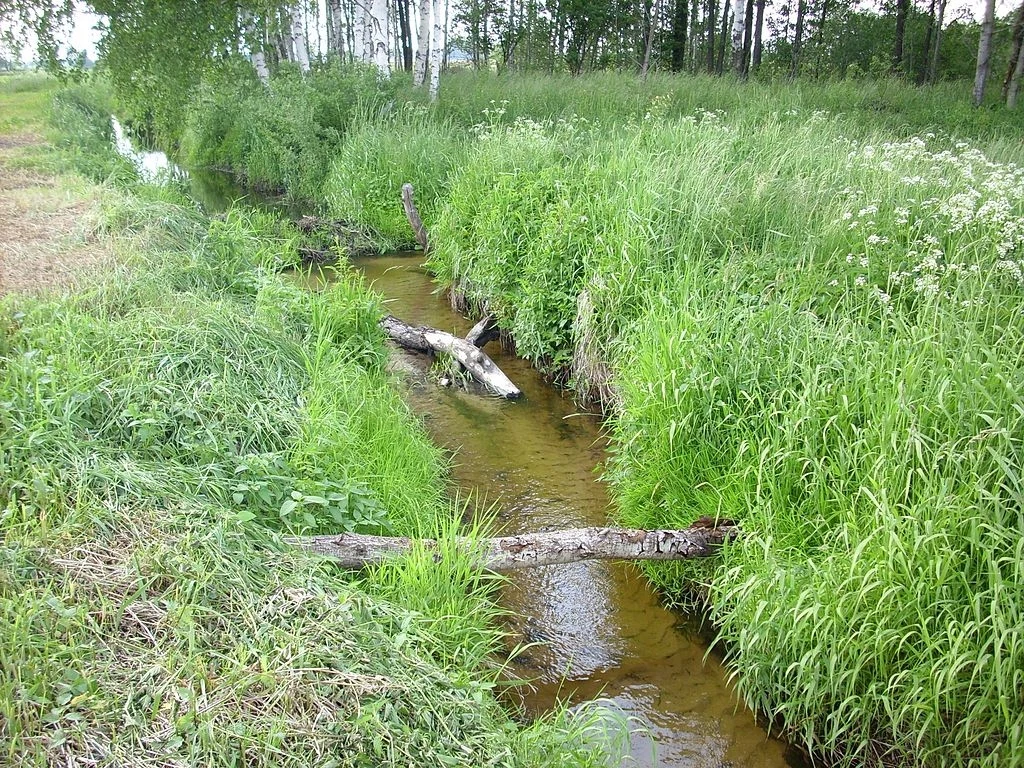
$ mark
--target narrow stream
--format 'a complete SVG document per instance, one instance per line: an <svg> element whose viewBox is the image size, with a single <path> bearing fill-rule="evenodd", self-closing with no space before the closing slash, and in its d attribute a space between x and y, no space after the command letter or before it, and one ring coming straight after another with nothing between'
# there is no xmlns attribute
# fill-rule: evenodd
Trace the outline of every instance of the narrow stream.
<svg viewBox="0 0 1024 768"><path fill-rule="evenodd" d="M502 602L509 613L510 646L526 645L513 660L512 673L529 684L512 689L526 714L546 713L558 702L578 703L604 697L631 721L629 765L699 768L803 768L801 754L765 733L726 682L727 672L688 619L665 608L633 566L623 563L587 562L515 571L503 591ZM416 412L421 414L435 442L453 453L453 483L498 506L503 533L608 524L610 508L608 492L598 475L607 448L597 415L581 411L568 396L548 384L527 361L506 353L494 342L486 350L525 394L515 402L439 387L425 375L408 378L407 397ZM395 255L353 260L398 317L413 324L423 324L464 335L473 323L452 311L419 264L423 255ZM211 215L238 201L297 215L285 204L239 187L226 173L182 170L160 152L137 150L114 117L115 147L136 164L143 179L185 182L189 192ZM313 286L331 277L329 270L309 277ZM427 359L417 358L417 365L426 373Z"/></svg>
<svg viewBox="0 0 1024 768"><path fill-rule="evenodd" d="M627 563L590 562L517 571L503 593L502 603L511 615L513 637L532 646L515 658L515 673L532 683L518 690L526 712L544 713L558 701L578 702L604 696L635 722L629 750L636 765L766 768L801 764L795 752L765 733L726 682L726 672L688 621L663 607L644 579ZM605 459L605 443L597 416L581 412L569 397L548 384L528 362L510 355L491 342L486 351L525 393L516 403L441 387L424 377L410 385L407 398L424 419L434 440L454 454L453 482L498 504L505 533L609 523L609 496L596 471ZM473 324L452 311L419 264L423 257L396 255L354 261L400 319L464 335Z"/></svg>

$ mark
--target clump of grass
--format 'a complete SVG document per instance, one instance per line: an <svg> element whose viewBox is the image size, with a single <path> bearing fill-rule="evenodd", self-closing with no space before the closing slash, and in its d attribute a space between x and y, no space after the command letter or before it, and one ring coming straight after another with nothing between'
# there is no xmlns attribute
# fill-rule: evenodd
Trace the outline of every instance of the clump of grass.
<svg viewBox="0 0 1024 768"><path fill-rule="evenodd" d="M415 239L401 203L401 188L406 183L413 183L417 207L425 221L434 222L443 201L447 199L447 181L452 169L459 165L463 156L465 139L445 123L431 120L425 110L407 105L383 117L367 115L355 121L339 145L323 188L323 196L331 216L358 223L371 229L382 250L394 250L414 247Z"/></svg>
<svg viewBox="0 0 1024 768"><path fill-rule="evenodd" d="M305 79L296 71L285 69L265 88L252 77L249 64L239 64L237 70L229 68L205 84L191 103L181 139L181 154L186 165L232 170L252 185L282 191L297 199L318 200L325 180L341 142L357 115L364 111L376 111L392 100L390 85L379 80L373 67L347 66L334 62L323 65Z"/></svg>
<svg viewBox="0 0 1024 768"><path fill-rule="evenodd" d="M554 367L576 364L577 384L602 384L614 409L615 457L609 469L624 523L641 527L683 527L700 515L740 518L747 534L716 567L653 566L648 573L672 595L686 596L694 581L705 584L742 693L751 704L785 723L794 739L844 765L913 758L926 765L1015 764L1024 708L1004 705L1024 667L1017 631L1024 597L1017 588L1019 444L1020 319L1023 197L1021 169L954 138L853 131L844 117L804 109L729 113L704 110L672 120L663 101L638 120L598 131L580 121L540 122L525 118L484 128L484 139L452 181L451 199L436 227L432 263L441 279L497 312L524 352ZM615 386L582 378L610 362Z"/></svg>

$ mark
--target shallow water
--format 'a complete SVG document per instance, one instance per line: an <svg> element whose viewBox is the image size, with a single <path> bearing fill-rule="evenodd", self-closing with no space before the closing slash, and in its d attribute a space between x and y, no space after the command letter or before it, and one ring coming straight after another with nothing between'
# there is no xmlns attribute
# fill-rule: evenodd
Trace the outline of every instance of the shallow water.
<svg viewBox="0 0 1024 768"><path fill-rule="evenodd" d="M515 694L528 713L546 712L558 700L578 702L604 696L636 723L630 742L633 765L768 768L801 764L799 757L782 742L768 737L726 682L727 672L713 655L706 656L707 645L684 617L664 608L635 568L625 563L587 562L515 571L501 598L517 639L532 646L517 655L513 672L531 682ZM525 394L516 402L441 387L425 376L413 377L407 396L415 410L422 415L434 440L454 454L453 482L497 504L505 533L609 523L609 495L597 472L605 457L605 442L597 415L583 412L567 396L543 380L528 362L505 353L495 341L486 350ZM453 312L419 265L421 256L393 256L363 259L354 262L389 303L390 311L408 323L429 325L464 336L473 323Z"/></svg>
<svg viewBox="0 0 1024 768"><path fill-rule="evenodd" d="M544 713L560 701L577 703L603 697L631 721L628 765L685 766L695 768L777 768L804 765L800 754L765 733L726 682L727 673L688 619L663 607L644 579L628 564L597 561L514 571L502 593L502 604L509 611L510 649L519 648L510 672L529 683L512 689L517 704L530 714ZM580 410L569 397L546 382L528 362L508 354L493 341L486 350L525 394L515 402L438 386L425 375L408 377L407 399L423 418L435 442L453 453L453 482L497 506L505 533L608 524L609 495L598 474L607 447L597 415ZM407 255L361 259L353 261L389 303L391 312L409 323L430 325L463 336L473 324L453 311L419 265L421 257ZM136 149L113 117L116 149L134 161L144 179L187 184L188 193L211 215L239 200L263 208L273 207L296 218L301 213L272 198L241 188L230 175L212 171L183 171L162 153ZM329 272L309 277L313 287L329 278ZM429 361L419 356L414 366L425 374Z"/></svg>

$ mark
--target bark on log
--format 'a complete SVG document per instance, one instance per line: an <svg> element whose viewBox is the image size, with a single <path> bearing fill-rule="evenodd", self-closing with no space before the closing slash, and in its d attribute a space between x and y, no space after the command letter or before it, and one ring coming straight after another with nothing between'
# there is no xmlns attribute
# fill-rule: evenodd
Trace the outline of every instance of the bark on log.
<svg viewBox="0 0 1024 768"><path fill-rule="evenodd" d="M500 330L497 325L496 321L491 315L487 315L476 324L469 332L466 337L466 341L481 349L490 341L496 339L500 336Z"/></svg>
<svg viewBox="0 0 1024 768"><path fill-rule="evenodd" d="M401 346L421 352L443 352L449 354L456 360L476 379L497 395L510 399L519 398L522 393L489 357L472 343L446 332L423 326L414 327L390 315L380 320L380 326L390 338Z"/></svg>
<svg viewBox="0 0 1024 768"><path fill-rule="evenodd" d="M411 184L405 183L402 188L402 197L403 207L407 218L414 232L416 240L425 252L428 250L428 233L413 200L413 196L414 190Z"/></svg>
<svg viewBox="0 0 1024 768"><path fill-rule="evenodd" d="M586 528L524 534L479 540L459 539L466 551L476 551L479 568L497 572L529 567L572 563L595 559L626 560L672 560L702 558L714 555L719 545L738 536L738 528L727 520L715 525L701 525L699 520L693 527L681 530L650 530L599 528ZM437 540L348 534L289 538L288 542L337 561L342 567L356 569L366 567L408 553L417 545L435 553L435 558L440 559Z"/></svg>

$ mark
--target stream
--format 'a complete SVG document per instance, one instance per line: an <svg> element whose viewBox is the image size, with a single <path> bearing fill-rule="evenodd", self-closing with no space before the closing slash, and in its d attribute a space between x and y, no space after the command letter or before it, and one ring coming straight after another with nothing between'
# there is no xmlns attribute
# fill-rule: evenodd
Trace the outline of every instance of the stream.
<svg viewBox="0 0 1024 768"><path fill-rule="evenodd" d="M517 642L532 644L514 659L511 672L530 684L515 689L518 702L528 713L541 714L562 700L571 704L602 697L631 720L630 765L766 768L803 765L795 751L766 734L726 681L727 672L697 630L696 621L666 609L635 567L629 564L592 561L513 571L502 593L501 604L510 614L511 649ZM493 341L486 351L524 393L518 402L440 387L426 375L426 357L416 358L425 373L408 379L407 398L416 413L421 414L434 441L453 454L452 480L458 488L475 493L497 506L503 535L543 529L608 525L611 500L598 472L606 457L606 444L598 415L581 411L568 395L548 384L529 362L509 354ZM423 254L359 258L351 262L385 298L390 311L408 323L429 325L463 337L473 324L453 311L420 264Z"/></svg>
<svg viewBox="0 0 1024 768"><path fill-rule="evenodd" d="M509 653L516 651L509 672L527 684L510 688L513 704L529 715L543 714L562 701L571 705L600 698L630 720L629 756L625 765L706 768L798 768L805 765L799 752L767 734L727 682L728 673L698 630L698 621L667 609L632 564L591 561L514 571L502 589L501 604L508 613ZM492 342L486 350L524 394L515 402L439 386L428 376L425 356L403 356L417 370L403 378L406 397L435 441L452 455L452 482L458 489L497 506L502 534L609 524L611 499L598 473L606 457L606 444L598 415L581 410L568 395L548 384L528 362L511 355ZM408 323L428 325L464 336L473 323L454 312L421 266L422 253L355 259L351 262L384 297L391 312ZM294 209L241 188L227 173L181 170L161 152L137 150L113 117L116 147L136 164L144 180L177 179L210 214L238 201L295 215ZM330 279L331 269L307 277L313 289Z"/></svg>

